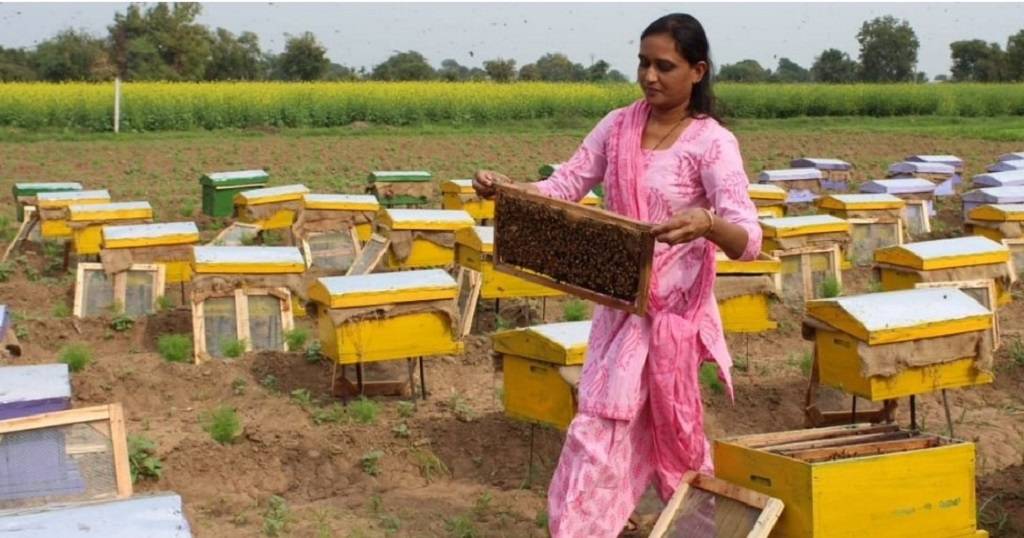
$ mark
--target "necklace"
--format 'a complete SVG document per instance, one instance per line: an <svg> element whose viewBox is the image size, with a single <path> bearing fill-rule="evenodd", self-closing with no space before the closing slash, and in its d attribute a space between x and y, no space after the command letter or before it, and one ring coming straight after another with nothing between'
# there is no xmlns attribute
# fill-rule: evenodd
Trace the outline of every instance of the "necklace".
<svg viewBox="0 0 1024 538"><path fill-rule="evenodd" d="M665 140L689 117L689 113L687 113L674 125L673 125L651 150L653 151L658 149Z"/></svg>

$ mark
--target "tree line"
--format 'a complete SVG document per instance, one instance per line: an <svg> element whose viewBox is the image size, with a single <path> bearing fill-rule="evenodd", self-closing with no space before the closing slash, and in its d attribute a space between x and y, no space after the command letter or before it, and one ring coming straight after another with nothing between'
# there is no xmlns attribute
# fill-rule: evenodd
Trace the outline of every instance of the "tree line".
<svg viewBox="0 0 1024 538"><path fill-rule="evenodd" d="M160 3L145 8L132 3L124 13L117 12L105 38L69 28L29 49L0 47L0 81L106 81L118 76L125 80L212 81L226 80L339 81L355 80L534 81L563 82L626 82L627 77L602 59L585 66L560 53L545 54L534 62L518 67L514 59L496 58L484 61L479 67L463 66L453 59L446 59L435 69L420 52L399 51L369 70L335 63L328 59L325 48L311 32L287 36L283 52L276 54L261 49L258 35L247 31L237 35L223 28L211 29L195 21L203 9L199 3ZM927 74L916 70L919 40L907 21L885 16L864 22L856 36L860 46L858 61L832 47L817 55L808 69L787 58L780 58L774 71L750 59L720 66L717 76L723 81L796 83L927 82ZM951 42L952 81L997 82L1024 81L1024 29L1009 38L1005 47L979 39ZM945 74L936 76L935 80L947 80Z"/></svg>

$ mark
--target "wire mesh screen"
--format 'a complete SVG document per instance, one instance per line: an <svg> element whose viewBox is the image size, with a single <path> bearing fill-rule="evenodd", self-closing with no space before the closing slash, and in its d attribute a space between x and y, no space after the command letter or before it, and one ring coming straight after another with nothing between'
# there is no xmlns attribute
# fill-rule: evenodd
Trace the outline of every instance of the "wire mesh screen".
<svg viewBox="0 0 1024 538"><path fill-rule="evenodd" d="M802 259L800 254L781 257L781 284L783 297L787 302L792 301L802 302L804 299L804 283L802 269Z"/></svg>
<svg viewBox="0 0 1024 538"><path fill-rule="evenodd" d="M666 536L673 538L746 538L753 528L762 511L732 499L690 486L679 507L674 514Z"/></svg>
<svg viewBox="0 0 1024 538"><path fill-rule="evenodd" d="M155 289L154 282L156 273L152 271L127 271L126 277L125 314L136 317L154 313L154 297Z"/></svg>
<svg viewBox="0 0 1024 538"><path fill-rule="evenodd" d="M224 357L224 347L238 340L237 319L234 297L208 298L203 303L204 335L207 353L211 356L219 358Z"/></svg>
<svg viewBox="0 0 1024 538"><path fill-rule="evenodd" d="M109 314L114 304L114 299L113 278L107 276L103 270L85 270L83 277L84 292L83 301L84 305L83 312L84 317L98 316Z"/></svg>
<svg viewBox="0 0 1024 538"><path fill-rule="evenodd" d="M249 317L249 330L252 347L256 350L283 350L283 341L281 311L281 299L268 295L252 295L248 297Z"/></svg>
<svg viewBox="0 0 1024 538"><path fill-rule="evenodd" d="M915 204L907 204L905 210L907 229L908 233L912 236L919 236L926 233L926 223L928 216L923 205Z"/></svg>
<svg viewBox="0 0 1024 538"><path fill-rule="evenodd" d="M898 229L896 223L873 223L869 224L853 224L852 229L852 242L850 250L850 261L857 265L869 265L873 262L875 250L881 248L898 244Z"/></svg>
<svg viewBox="0 0 1024 538"><path fill-rule="evenodd" d="M312 259L312 266L319 269L342 272L347 271L356 258L357 249L350 232L347 230L311 235L307 241Z"/></svg>
<svg viewBox="0 0 1024 538"><path fill-rule="evenodd" d="M832 252L815 252L806 254L806 263L810 263L810 271L812 283L812 292L815 298L819 298L825 296L826 282L835 280L836 270L834 266Z"/></svg>
<svg viewBox="0 0 1024 538"><path fill-rule="evenodd" d="M1024 274L1024 244L1010 244L1009 249L1014 263L1014 267L1019 277Z"/></svg>
<svg viewBox="0 0 1024 538"><path fill-rule="evenodd" d="M93 422L30 430L3 434L0 440L0 510L34 507L47 504L113 498L117 496L117 487L113 451L107 423Z"/></svg>

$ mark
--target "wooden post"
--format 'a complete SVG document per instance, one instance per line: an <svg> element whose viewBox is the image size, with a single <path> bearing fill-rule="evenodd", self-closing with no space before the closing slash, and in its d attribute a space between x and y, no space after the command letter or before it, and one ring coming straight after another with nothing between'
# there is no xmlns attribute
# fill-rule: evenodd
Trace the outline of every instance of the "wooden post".
<svg viewBox="0 0 1024 538"><path fill-rule="evenodd" d="M119 133L120 113L121 89L121 80L119 76L115 78L114 89L115 87L114 106L114 111L113 128L115 133Z"/></svg>

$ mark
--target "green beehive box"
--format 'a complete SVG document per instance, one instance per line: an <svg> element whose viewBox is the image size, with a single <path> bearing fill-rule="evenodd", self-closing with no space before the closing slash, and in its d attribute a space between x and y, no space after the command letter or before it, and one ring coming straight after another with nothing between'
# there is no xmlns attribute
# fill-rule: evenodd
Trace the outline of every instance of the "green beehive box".
<svg viewBox="0 0 1024 538"><path fill-rule="evenodd" d="M398 206L415 207L426 205L433 191L432 174L427 171L374 171L369 174L367 191L377 197L382 206L389 208Z"/></svg>
<svg viewBox="0 0 1024 538"><path fill-rule="evenodd" d="M24 208L20 200L24 198L31 198L42 192L55 192L80 191L84 189L81 184L76 182L27 182L23 183L17 183L13 186L12 190L15 202L17 221L20 222L24 219Z"/></svg>
<svg viewBox="0 0 1024 538"><path fill-rule="evenodd" d="M263 170L246 170L223 172L209 173L199 178L202 186L202 210L205 215L216 217L230 217L234 210L234 197L237 193L247 190L265 187L269 180L269 174Z"/></svg>

